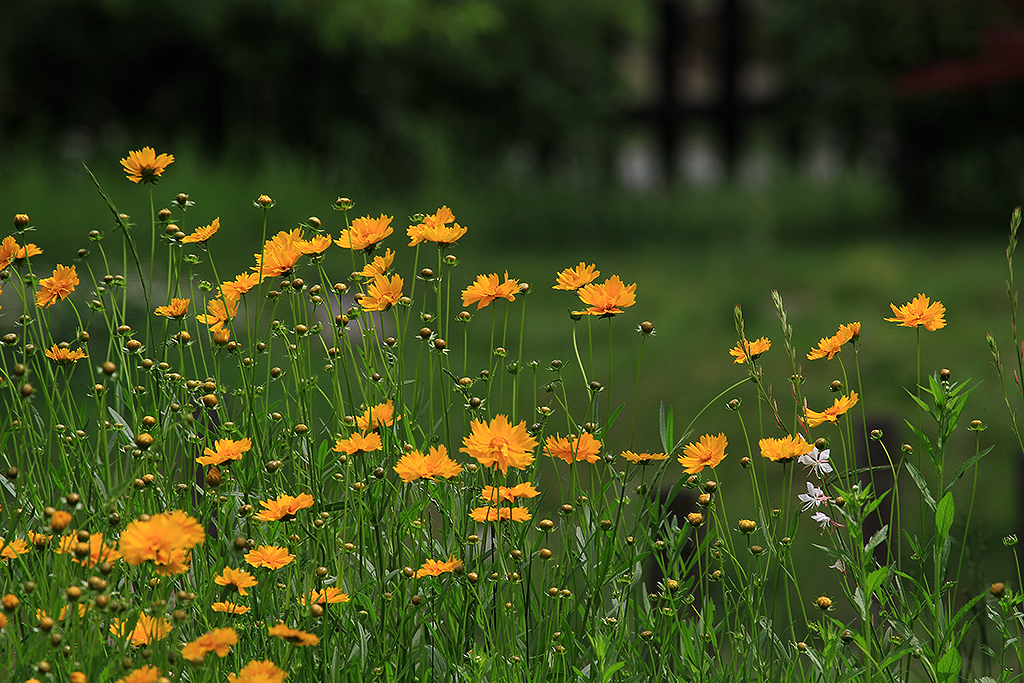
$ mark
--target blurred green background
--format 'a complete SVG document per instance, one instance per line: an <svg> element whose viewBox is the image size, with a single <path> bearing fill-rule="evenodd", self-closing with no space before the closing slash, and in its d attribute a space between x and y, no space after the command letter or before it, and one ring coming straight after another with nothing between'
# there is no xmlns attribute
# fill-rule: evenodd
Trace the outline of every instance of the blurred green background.
<svg viewBox="0 0 1024 683"><path fill-rule="evenodd" d="M631 402L637 322L651 319L659 329L644 351L637 448L658 449L658 404L673 405L680 424L745 372L725 353L734 344L733 305L742 304L749 337L769 336L776 344L763 361L777 398L785 403L790 373L769 291L778 288L787 304L799 358L841 323L863 321L862 363L869 427L882 426L892 447L910 438L901 420L916 416L905 390L915 382L915 333L881 320L921 291L947 306L948 328L923 335L922 368L981 382L964 417L989 422L981 444L997 444L980 469L981 508L971 521L979 547L1024 530L1020 507L1022 464L983 334L993 332L1007 360L1012 356L1004 253L1007 219L1024 192L1020 161L1024 147L1024 1L740 0L523 0L223 1L34 0L5 2L0 10L0 205L9 214L30 213L45 260L69 262L91 229L109 230L112 221L81 166L88 163L122 210L145 223L149 194L125 181L117 159L148 144L177 157L154 192L159 209L181 191L197 202L188 219L204 225L221 216L221 241L245 245L218 258L221 272L241 272L258 248L260 216L250 202L262 192L275 198L270 229L288 229L315 214L336 237L342 221L330 208L338 195L355 199L357 215L393 214L400 233L408 215L448 205L470 232L458 247L460 288L478 273L502 271L533 283L526 356L569 360L571 295L550 291L555 272L585 259L637 286L637 305L615 320L615 402ZM835 361L801 362L812 408L832 403L828 384L840 375ZM727 431L737 457L744 454L734 416L718 404L695 425L696 433ZM973 437L965 431L953 457L964 461L974 449ZM10 292L0 298L6 327L13 324ZM752 387L733 392L754 406Z"/></svg>

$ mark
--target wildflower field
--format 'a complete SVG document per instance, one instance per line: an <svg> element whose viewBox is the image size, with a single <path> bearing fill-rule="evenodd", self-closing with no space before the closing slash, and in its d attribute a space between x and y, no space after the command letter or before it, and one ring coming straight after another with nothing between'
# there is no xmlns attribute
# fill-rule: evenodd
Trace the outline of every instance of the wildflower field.
<svg viewBox="0 0 1024 683"><path fill-rule="evenodd" d="M204 214L201 192L164 196L175 157L146 147L120 160L129 184L106 188L86 169L109 218L60 254L42 254L30 214L19 213L0 245L0 287L7 292L0 322L0 444L4 494L0 514L0 681L503 681L1014 681L1024 669L1019 565L1012 535L997 547L1017 572L996 583L961 582L976 562L970 537L981 463L994 447L985 423L964 411L979 383L922 362L932 337L947 327L946 307L923 292L879 303L855 317L905 330L907 443L891 445L864 406L894 377L869 375L872 342L861 319L835 320L812 347L797 345L783 295L771 292L777 332L749 331L740 305L732 311L736 340L709 362L727 381L687 416L662 403L656 414L637 410L649 377L669 370L644 364L644 347L658 342L656 325L644 318L639 273L610 273L586 260L546 273L490 272L460 258L460 247L474 235L446 205L406 217L362 215L351 198L337 198L326 218L283 216L270 195L246 199L263 232L225 241L219 216ZM992 336L987 351L995 368L986 389L1006 405L1015 453L1023 444L1013 416L1021 401L1024 347L1017 335L1012 261L1021 217L1013 212L1006 255L1012 352L1003 360ZM547 336L568 341L555 358L538 358L526 343L539 323ZM627 365L613 349L628 337L635 350ZM242 273L217 267L253 255ZM783 373L772 377L763 364L782 357Z"/></svg>

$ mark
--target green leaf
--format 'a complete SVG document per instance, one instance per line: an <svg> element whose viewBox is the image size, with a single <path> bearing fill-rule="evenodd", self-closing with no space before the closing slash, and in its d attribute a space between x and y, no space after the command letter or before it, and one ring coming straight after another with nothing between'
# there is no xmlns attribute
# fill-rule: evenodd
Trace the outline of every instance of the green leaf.
<svg viewBox="0 0 1024 683"><path fill-rule="evenodd" d="M932 510L936 511L936 503L931 493L928 488L928 485L919 471L914 465L909 462L905 462L904 464L921 493L925 501Z"/></svg>
<svg viewBox="0 0 1024 683"><path fill-rule="evenodd" d="M884 566L870 573L864 583L865 587L865 592L869 601L871 596L885 580L888 577L889 571L888 567Z"/></svg>
<svg viewBox="0 0 1024 683"><path fill-rule="evenodd" d="M866 555L871 553L874 549L876 547L886 539L888 531L888 525L886 525L873 534L864 548L864 552ZM886 566L881 568L875 572L876 574L878 571L887 570Z"/></svg>
<svg viewBox="0 0 1024 683"><path fill-rule="evenodd" d="M947 536L952 526L955 509L953 497L951 492L947 492L938 503L935 515L937 535L940 538Z"/></svg>
<svg viewBox="0 0 1024 683"><path fill-rule="evenodd" d="M942 657L938 662L937 669L938 683L944 683L948 681L955 681L961 672L962 664L962 658L956 647L951 647Z"/></svg>
<svg viewBox="0 0 1024 683"><path fill-rule="evenodd" d="M659 412L659 431L663 450L666 454L671 455L668 446L673 440L673 414L671 406L666 410L664 402L661 402Z"/></svg>
<svg viewBox="0 0 1024 683"><path fill-rule="evenodd" d="M973 456L960 466L953 475L950 481L944 488L944 492L950 491L953 485L973 466L982 458L991 452L994 446L989 446L989 447L978 453Z"/></svg>

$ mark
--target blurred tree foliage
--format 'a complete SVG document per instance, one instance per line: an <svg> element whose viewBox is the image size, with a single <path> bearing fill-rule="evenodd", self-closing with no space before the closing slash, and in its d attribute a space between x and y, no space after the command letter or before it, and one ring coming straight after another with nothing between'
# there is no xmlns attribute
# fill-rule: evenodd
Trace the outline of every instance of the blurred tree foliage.
<svg viewBox="0 0 1024 683"><path fill-rule="evenodd" d="M1024 156L1024 129L1020 113L1024 105L1024 2L1018 0L870 0L778 0L768 13L767 34L788 82L788 119L798 127L828 126L840 132L851 163L865 158L888 171L900 189L905 219L927 221L991 220L1002 230L1006 208L1020 202L1024 187L1021 160Z"/></svg>
<svg viewBox="0 0 1024 683"><path fill-rule="evenodd" d="M261 151L282 144L327 164L357 164L368 180L392 184L415 183L426 174L451 173L461 159L491 165L516 147L542 168L550 163L597 162L610 152L602 142L621 109L617 92L616 51L623 42L645 31L648 4L607 0L227 0L200 2L193 0L19 0L0 4L0 149L22 143L41 150L73 140L77 145L136 144L192 135L214 156L228 150L259 158Z"/></svg>

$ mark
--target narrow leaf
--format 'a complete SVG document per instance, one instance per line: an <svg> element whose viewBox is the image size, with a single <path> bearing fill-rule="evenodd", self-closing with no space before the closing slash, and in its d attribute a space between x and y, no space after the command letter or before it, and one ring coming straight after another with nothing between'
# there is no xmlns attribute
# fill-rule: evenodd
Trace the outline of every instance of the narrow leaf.
<svg viewBox="0 0 1024 683"><path fill-rule="evenodd" d="M932 510L936 511L936 503L931 493L928 488L928 485L921 474L914 465L909 462L905 462L904 464L921 493L925 501Z"/></svg>
<svg viewBox="0 0 1024 683"><path fill-rule="evenodd" d="M955 509L953 497L951 492L947 492L938 503L936 510L936 526L937 534L939 538L945 537L949 533L953 522Z"/></svg>

